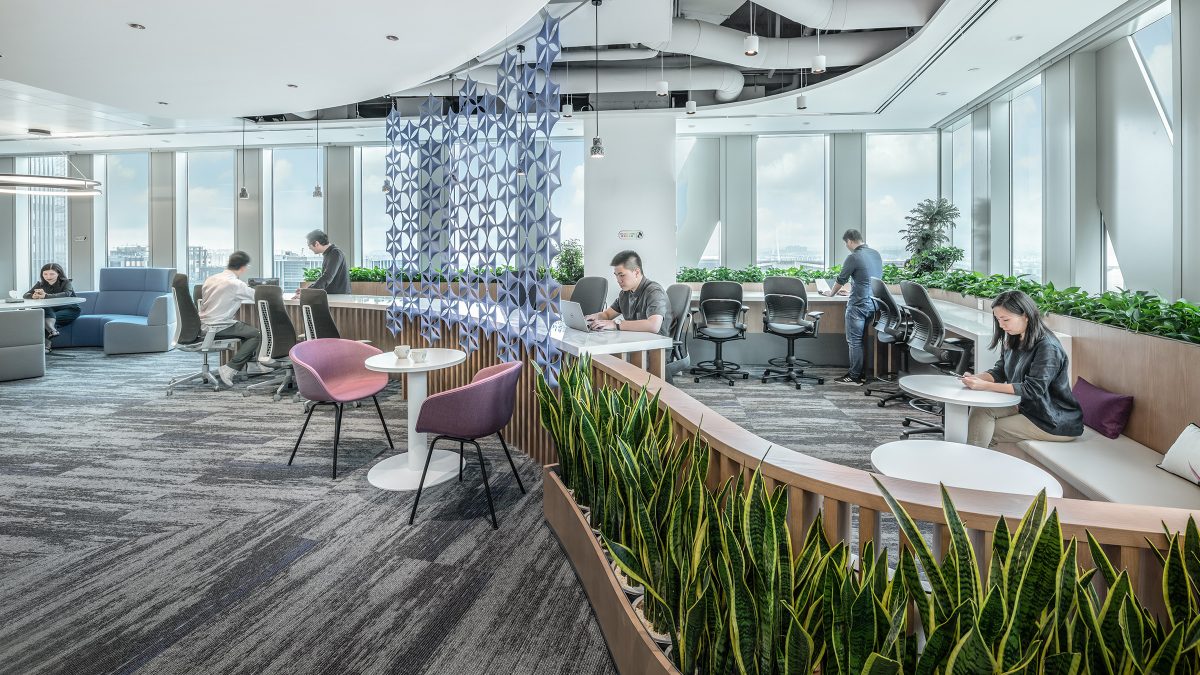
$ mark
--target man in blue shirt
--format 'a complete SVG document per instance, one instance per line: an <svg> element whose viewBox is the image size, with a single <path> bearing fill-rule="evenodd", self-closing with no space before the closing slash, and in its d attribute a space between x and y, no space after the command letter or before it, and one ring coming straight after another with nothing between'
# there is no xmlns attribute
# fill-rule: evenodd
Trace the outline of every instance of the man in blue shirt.
<svg viewBox="0 0 1200 675"><path fill-rule="evenodd" d="M845 331L849 349L849 372L833 382L848 385L863 385L864 363L864 347L863 338L867 322L871 320L875 311L870 282L871 277L882 278L882 260L879 253L865 244L861 233L855 229L847 229L843 235L842 240L850 251L843 264L842 269L828 295L836 295L848 281L854 281L845 311Z"/></svg>

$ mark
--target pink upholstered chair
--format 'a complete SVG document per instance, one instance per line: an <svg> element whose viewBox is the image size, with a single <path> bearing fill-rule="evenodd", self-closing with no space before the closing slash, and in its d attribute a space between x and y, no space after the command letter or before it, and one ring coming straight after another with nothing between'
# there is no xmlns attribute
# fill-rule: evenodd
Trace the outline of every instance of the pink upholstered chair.
<svg viewBox="0 0 1200 675"><path fill-rule="evenodd" d="M521 492L526 493L501 431L510 421L514 410L516 387L522 366L521 362L508 362L484 368L477 372L470 384L428 397L423 403L415 430L420 433L437 434L431 443L410 516L410 525L414 522L423 484L435 445L442 440L458 441L460 453L460 482L462 479L463 455L466 442L474 445L477 451L493 528L498 526L482 452L477 440L494 434L498 436Z"/></svg>
<svg viewBox="0 0 1200 675"><path fill-rule="evenodd" d="M291 465L314 410L321 405L333 405L335 412L335 419L332 478L337 478L337 453L344 404L369 398L374 402L390 448L394 447L376 396L388 383L388 374L366 370L365 359L383 352L375 347L352 340L336 339L315 339L297 343L289 352L299 393L310 402L306 419L287 465Z"/></svg>

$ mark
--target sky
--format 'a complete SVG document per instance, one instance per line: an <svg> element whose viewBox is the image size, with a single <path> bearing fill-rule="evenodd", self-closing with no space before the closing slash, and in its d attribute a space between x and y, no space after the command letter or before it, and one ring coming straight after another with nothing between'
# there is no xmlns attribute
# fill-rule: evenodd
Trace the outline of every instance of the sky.
<svg viewBox="0 0 1200 675"><path fill-rule="evenodd" d="M902 234L907 225L905 218L918 203L938 195L938 174L937 137L935 133L914 133L910 134L867 134L865 138L865 220L862 230L867 243L880 252L885 262L902 262L908 258ZM854 224L834 223L834 230L839 233Z"/></svg>
<svg viewBox="0 0 1200 675"><path fill-rule="evenodd" d="M314 188L321 179L318 174L318 156L315 148L300 147L296 148L277 148L272 151L273 208L273 249L277 258L288 252L316 257L307 250L306 234L315 229L324 229L324 199L312 197Z"/></svg>
<svg viewBox="0 0 1200 675"><path fill-rule="evenodd" d="M149 212L148 187L149 153L125 153L107 155L105 191L108 214L108 250L123 246L148 246L149 232L148 224Z"/></svg>
<svg viewBox="0 0 1200 675"><path fill-rule="evenodd" d="M191 151L187 153L188 217L188 246L201 246L211 251L230 252L235 248L235 213L238 184L238 168L236 162L236 153L232 150L215 151ZM225 261L213 258L211 264L220 265Z"/></svg>
<svg viewBox="0 0 1200 675"><path fill-rule="evenodd" d="M821 265L824 255L826 172L826 138L822 135L802 136L763 136L756 139L757 262L769 263L787 265L795 261Z"/></svg>

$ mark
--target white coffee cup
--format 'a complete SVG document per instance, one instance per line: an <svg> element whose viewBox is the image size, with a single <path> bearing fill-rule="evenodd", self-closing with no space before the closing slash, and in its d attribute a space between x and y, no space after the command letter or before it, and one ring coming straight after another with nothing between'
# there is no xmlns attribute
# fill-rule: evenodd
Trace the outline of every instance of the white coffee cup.
<svg viewBox="0 0 1200 675"><path fill-rule="evenodd" d="M411 349L409 345L399 345L394 348L394 352L395 356L399 359L405 359L409 358L410 353Z"/></svg>
<svg viewBox="0 0 1200 675"><path fill-rule="evenodd" d="M413 349L411 352L411 357L414 363L425 363L428 359L428 351L424 349Z"/></svg>
<svg viewBox="0 0 1200 675"><path fill-rule="evenodd" d="M13 299L17 299L20 298L20 294L16 291L11 289L8 293L9 298Z"/></svg>

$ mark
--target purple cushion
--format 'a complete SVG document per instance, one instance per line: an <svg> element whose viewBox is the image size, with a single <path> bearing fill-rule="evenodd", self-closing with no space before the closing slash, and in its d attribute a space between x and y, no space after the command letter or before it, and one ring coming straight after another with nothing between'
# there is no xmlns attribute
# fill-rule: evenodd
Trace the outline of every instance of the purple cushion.
<svg viewBox="0 0 1200 675"><path fill-rule="evenodd" d="M1127 425L1134 401L1133 397L1114 393L1095 386L1082 377L1078 377L1072 391L1082 410L1084 424L1111 439L1116 439L1123 431Z"/></svg>

